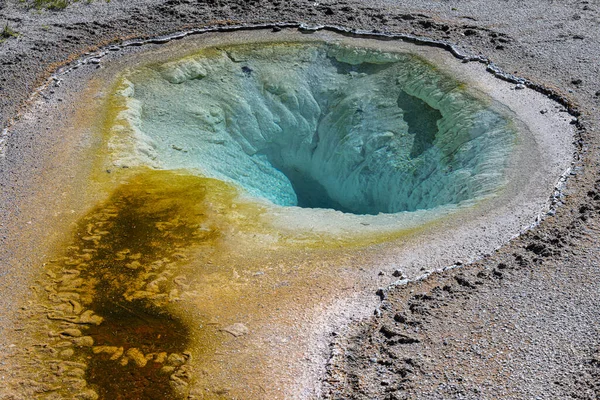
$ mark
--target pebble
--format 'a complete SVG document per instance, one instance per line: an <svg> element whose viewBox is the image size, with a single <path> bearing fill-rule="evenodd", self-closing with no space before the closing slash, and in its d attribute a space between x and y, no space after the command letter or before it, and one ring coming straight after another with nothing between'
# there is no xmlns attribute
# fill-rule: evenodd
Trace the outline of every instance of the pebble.
<svg viewBox="0 0 600 400"><path fill-rule="evenodd" d="M400 269L396 269L392 274L393 277L397 277L402 279L404 278L404 274L403 273Z"/></svg>

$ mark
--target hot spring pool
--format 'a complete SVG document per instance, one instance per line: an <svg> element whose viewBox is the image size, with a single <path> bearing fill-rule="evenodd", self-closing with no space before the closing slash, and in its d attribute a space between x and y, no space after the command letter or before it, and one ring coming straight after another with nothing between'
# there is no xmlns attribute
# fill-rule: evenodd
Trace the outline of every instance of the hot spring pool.
<svg viewBox="0 0 600 400"><path fill-rule="evenodd" d="M27 132L48 132L47 144L56 154L45 180L39 180L31 228L44 252L36 283L16 343L34 350L23 359L22 379L53 387L53 395L89 399L188 398L305 399L318 392L319 376L327 358L330 333L342 330L349 321L369 316L378 302L375 291L396 281L399 269L410 281L428 272L484 256L533 224L544 211L559 176L570 166L572 127L553 101L530 90L520 90L487 74L483 65L457 61L442 50L404 43L343 36L324 31L309 34L286 29L276 33L262 30L202 34L166 44L124 47L118 52L102 51L98 62L83 64L61 78L16 126Z"/></svg>

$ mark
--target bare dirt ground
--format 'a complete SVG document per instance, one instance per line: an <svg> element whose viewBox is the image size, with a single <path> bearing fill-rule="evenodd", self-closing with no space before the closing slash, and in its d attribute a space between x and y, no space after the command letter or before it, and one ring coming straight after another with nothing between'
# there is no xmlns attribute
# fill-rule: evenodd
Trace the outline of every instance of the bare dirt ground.
<svg viewBox="0 0 600 400"><path fill-rule="evenodd" d="M592 399L600 398L600 285L597 278L600 267L600 178L598 172L600 85L600 4L594 1L498 1L414 1L404 5L389 1L291 1L287 2L182 0L158 1L122 1L78 3L62 11L38 11L16 1L0 0L0 25L7 23L20 34L0 43L0 124L4 129L25 104L31 93L56 67L96 47L128 37L150 36L213 24L298 21L313 24L335 24L353 28L408 33L448 41L469 52L488 57L506 71L544 85L569 99L577 115L579 155L555 216L548 216L539 226L478 263L433 275L425 280L385 290L383 302L371 320L361 322L332 337L331 358L323 385L323 398L384 399L492 399L555 399L559 398ZM28 244L19 233L33 216L20 214L18 205L25 201L38 179L41 156L30 151L32 144L53 140L42 131L5 139L6 148L0 162L0 361L1 379L10 379L11 370L3 367L5 355L12 352L6 339L18 304L32 276L26 265L13 262Z"/></svg>

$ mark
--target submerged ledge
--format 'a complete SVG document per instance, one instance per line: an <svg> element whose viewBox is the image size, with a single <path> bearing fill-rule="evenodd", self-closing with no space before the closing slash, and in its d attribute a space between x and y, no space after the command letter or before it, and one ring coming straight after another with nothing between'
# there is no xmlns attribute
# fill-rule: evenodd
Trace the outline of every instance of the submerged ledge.
<svg viewBox="0 0 600 400"><path fill-rule="evenodd" d="M55 295L48 298L43 290L33 311L29 334L39 337L48 334L39 329L49 329L54 333L39 356L42 367L50 372L57 365L73 374L94 370L85 358L91 355L92 360L115 357L109 368L128 360L124 368L165 365L162 353L173 354L169 378L178 391L174 396L193 394L213 398L244 395L248 398L293 398L315 382L315 368L309 368L301 361L311 353L311 363L324 364L318 349L333 325L342 326L353 316L364 316L375 302L367 295L390 280L392 270L401 269L410 280L420 276L422 268L434 269L489 252L534 222L543 208L558 176L570 165L571 157L570 139L558 132L570 132L570 125L553 110L542 117L536 107L552 108L552 103L538 97L530 113L519 114L528 103L530 93L517 92L496 82L486 81L478 89L489 92L505 104L518 122L521 136L508 172L509 182L500 195L440 219L438 214L424 226L418 220L402 234L393 234L398 220L382 219L386 222L378 225L377 216L348 216L330 210L315 222L306 218L306 210L290 207L285 212L246 201L209 203L219 212L207 214L218 221L204 226L202 221L194 222L193 232L219 232L209 246L186 246L168 255L169 260L153 259L153 251L111 251L117 262L91 252L64 254L93 248L74 249L81 240L101 247L117 231L88 225L84 214L80 227L54 251L60 258L48 265L41 287L58 284ZM160 314L189 330L186 348L145 349L131 342L101 343L98 338L105 336L93 329L107 320L106 310L92 305L100 296L98 282L77 281L77 271L92 271L84 258L94 265L122 263L121 269L127 278L111 277L126 288L115 296L125 301L149 301L138 318L152 319ZM96 206L116 219L124 209L110 209L114 196L137 182L165 172L123 168L107 171L101 159L90 176L98 183L82 185L101 192L89 203L85 215L93 215ZM205 218L206 212L185 208L183 212L167 207L175 213L152 227L159 249L162 233L179 241L185 238L186 217ZM121 69L129 67L113 51L96 75L104 82L113 82ZM72 384L88 396L102 392L92 378L64 382L59 378L56 384L69 391ZM166 60L192 52L198 43L180 41L158 55ZM62 312L75 312L79 319L48 319L48 307L66 307ZM468 65L442 65L465 79L480 73ZM204 38L209 42L244 43L252 38L215 35ZM108 96L104 87L88 95L102 100L84 104L101 111ZM155 57L134 52L122 55L134 66ZM138 190L146 205L167 203L147 201L148 196L161 196L161 189ZM368 234L369 240L347 238L354 228ZM305 41L341 40L345 38L308 35ZM187 180L180 171L165 180L169 184ZM438 62L448 56L432 54L417 48L422 55ZM81 336L67 324L91 325ZM89 71L73 70L73 79L89 79ZM343 229L331 232L332 223L342 225L344 220L352 222ZM297 33L283 31L276 35L289 35L290 40L298 40ZM106 129L106 120L89 129ZM271 41L273 33L259 32L265 35L263 42ZM95 152L107 142L88 146ZM374 47L390 46L390 42L375 42ZM84 309L76 308L72 302L78 302ZM183 372L171 377L183 365ZM104 159L108 153L101 151L100 158ZM140 314L137 305L131 311ZM58 350L63 346L73 352ZM556 131L556 136L543 136Z"/></svg>

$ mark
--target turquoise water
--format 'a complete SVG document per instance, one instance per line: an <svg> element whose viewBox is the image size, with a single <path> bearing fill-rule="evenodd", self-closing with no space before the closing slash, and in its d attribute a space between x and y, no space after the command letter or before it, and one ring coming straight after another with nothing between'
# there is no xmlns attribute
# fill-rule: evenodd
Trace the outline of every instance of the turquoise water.
<svg viewBox="0 0 600 400"><path fill-rule="evenodd" d="M138 162L162 169L188 169L205 176L235 183L249 195L265 199L277 205L333 209L358 214L393 213L426 209L480 198L496 192L504 182L504 172L515 136L508 120L484 101L471 94L459 83L416 56L343 47L330 44L279 44L275 43L213 48L183 59L139 69L127 77L129 87L121 93L129 98L127 118L136 131L134 150Z"/></svg>

